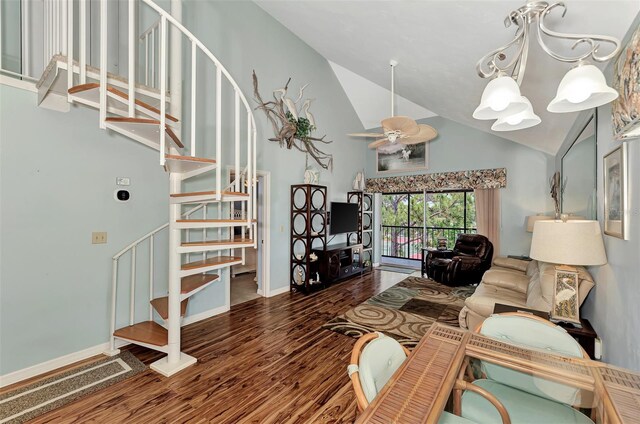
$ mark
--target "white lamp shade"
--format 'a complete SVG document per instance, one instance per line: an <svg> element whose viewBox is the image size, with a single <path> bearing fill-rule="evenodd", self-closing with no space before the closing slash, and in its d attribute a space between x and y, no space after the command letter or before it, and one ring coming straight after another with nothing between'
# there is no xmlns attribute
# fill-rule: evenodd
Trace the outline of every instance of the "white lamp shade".
<svg viewBox="0 0 640 424"><path fill-rule="evenodd" d="M530 257L540 261L565 265L601 265L606 264L607 260L600 228L598 221L584 220L572 220L565 222L557 220L537 220L534 226L531 248Z"/></svg>
<svg viewBox="0 0 640 424"><path fill-rule="evenodd" d="M605 78L601 71L593 65L583 65L574 68L567 72L560 83L556 96L550 103L547 108L548 112L560 113L573 112L590 109L600 106L615 100L618 96L618 92L606 84Z"/></svg>
<svg viewBox="0 0 640 424"><path fill-rule="evenodd" d="M527 216L526 221L526 231L532 233L533 231L535 222L539 221L540 220L551 220L555 219L553 217L541 214L537 214L539 215L535 215Z"/></svg>
<svg viewBox="0 0 640 424"><path fill-rule="evenodd" d="M536 115L530 102L526 97L522 96L522 99L527 103L527 108L523 111L514 115L504 116L500 118L492 125L491 129L495 131L510 131L523 129L532 127L539 124L541 121L540 117Z"/></svg>
<svg viewBox="0 0 640 424"><path fill-rule="evenodd" d="M504 116L509 116L524 111L527 107L526 99L521 95L519 87L515 80L507 76L501 76L490 81L483 92L480 104L474 111L473 116L475 119L484 120L498 119Z"/></svg>

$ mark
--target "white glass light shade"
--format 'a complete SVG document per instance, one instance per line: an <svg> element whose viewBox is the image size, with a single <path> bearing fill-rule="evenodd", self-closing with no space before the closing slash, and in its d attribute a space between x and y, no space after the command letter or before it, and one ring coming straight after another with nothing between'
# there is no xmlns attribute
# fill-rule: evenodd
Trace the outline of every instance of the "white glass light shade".
<svg viewBox="0 0 640 424"><path fill-rule="evenodd" d="M505 76L501 76L490 81L483 92L480 104L474 111L473 116L475 119L484 120L498 119L504 116L508 116L516 114L523 111L527 108L527 103L524 102L517 83L511 77Z"/></svg>
<svg viewBox="0 0 640 424"><path fill-rule="evenodd" d="M598 221L584 220L570 220L565 222L558 220L537 220L534 225L530 254L531 258L545 262L566 265L602 265L607 263L606 255L600 227Z"/></svg>
<svg viewBox="0 0 640 424"><path fill-rule="evenodd" d="M522 96L522 99L527 103L527 108L522 112L500 118L492 125L491 129L495 131L510 131L523 129L532 127L539 124L541 121L540 117L536 115L530 102L526 97Z"/></svg>
<svg viewBox="0 0 640 424"><path fill-rule="evenodd" d="M548 112L561 113L573 112L590 109L600 106L615 100L618 96L618 92L606 84L605 78L601 71L593 65L581 65L570 70L563 78L558 88L556 96L550 103L547 108Z"/></svg>

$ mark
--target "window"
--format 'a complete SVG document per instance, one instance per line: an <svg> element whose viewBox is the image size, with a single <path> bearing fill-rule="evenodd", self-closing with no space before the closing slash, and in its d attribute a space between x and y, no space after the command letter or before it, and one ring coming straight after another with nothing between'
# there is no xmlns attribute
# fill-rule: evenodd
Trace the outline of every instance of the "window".
<svg viewBox="0 0 640 424"><path fill-rule="evenodd" d="M404 193L382 194L382 255L386 256L420 260L422 247L436 247L438 238L446 238L449 249L453 247L459 233L476 233L475 197L473 191L448 191L450 192Z"/></svg>

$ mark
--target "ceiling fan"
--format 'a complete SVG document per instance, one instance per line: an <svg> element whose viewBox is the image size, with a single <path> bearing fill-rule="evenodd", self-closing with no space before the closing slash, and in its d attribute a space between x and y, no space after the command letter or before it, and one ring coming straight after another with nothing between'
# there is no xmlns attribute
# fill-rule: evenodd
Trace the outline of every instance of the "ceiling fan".
<svg viewBox="0 0 640 424"><path fill-rule="evenodd" d="M394 69L398 62L394 60L390 60L391 72L391 117L386 118L381 121L381 126L384 133L355 133L347 135L353 137L379 138L369 144L368 147L374 149L385 145L399 143L406 145L418 144L427 142L435 138L438 133L432 126L417 123L414 119L404 116L394 116L394 102L395 98Z"/></svg>

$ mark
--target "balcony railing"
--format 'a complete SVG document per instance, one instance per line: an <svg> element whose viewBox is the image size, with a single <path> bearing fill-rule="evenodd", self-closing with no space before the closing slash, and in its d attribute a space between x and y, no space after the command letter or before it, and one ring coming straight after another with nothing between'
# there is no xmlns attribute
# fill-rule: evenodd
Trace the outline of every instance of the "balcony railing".
<svg viewBox="0 0 640 424"><path fill-rule="evenodd" d="M437 247L438 238L446 238L448 248L453 248L456 240L460 233L476 233L476 228L450 227L418 227L396 226L390 226L382 225L382 245L381 254L384 256L421 260L421 249L424 247Z"/></svg>

